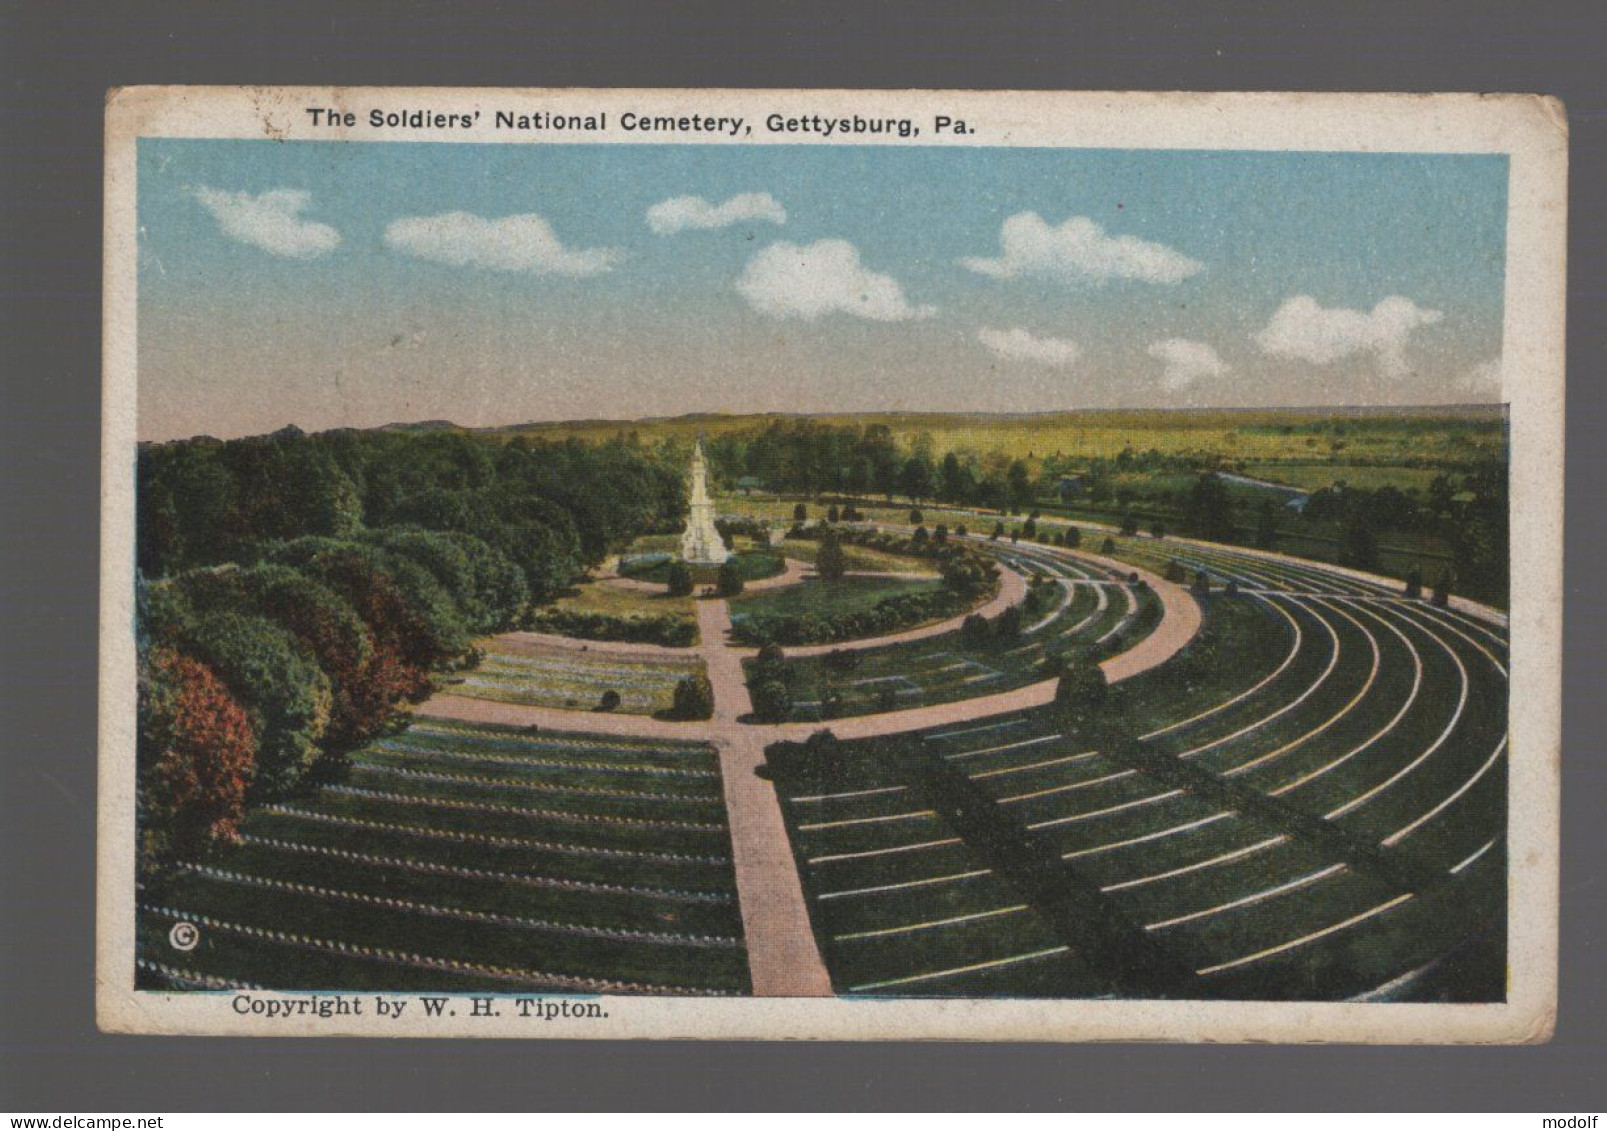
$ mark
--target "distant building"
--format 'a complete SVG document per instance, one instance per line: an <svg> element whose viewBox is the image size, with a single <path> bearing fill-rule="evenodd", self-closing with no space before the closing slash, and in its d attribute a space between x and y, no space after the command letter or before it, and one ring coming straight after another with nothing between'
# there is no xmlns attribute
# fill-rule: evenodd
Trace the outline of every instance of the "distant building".
<svg viewBox="0 0 1607 1131"><path fill-rule="evenodd" d="M763 481L757 477L751 476L747 476L737 479L736 488L745 495L751 495L757 491L761 491L765 488Z"/></svg>

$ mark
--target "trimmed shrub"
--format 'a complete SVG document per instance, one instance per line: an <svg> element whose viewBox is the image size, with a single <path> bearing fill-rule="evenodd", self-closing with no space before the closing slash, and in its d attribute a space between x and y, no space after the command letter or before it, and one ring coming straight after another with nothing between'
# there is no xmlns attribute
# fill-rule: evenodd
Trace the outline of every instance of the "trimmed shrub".
<svg viewBox="0 0 1607 1131"><path fill-rule="evenodd" d="M720 597L734 597L743 591L745 583L741 568L735 560L728 560L719 567L716 591Z"/></svg>
<svg viewBox="0 0 1607 1131"><path fill-rule="evenodd" d="M596 710L603 712L610 712L618 709L622 701L620 693L615 689L610 688L603 691Z"/></svg>
<svg viewBox="0 0 1607 1131"><path fill-rule="evenodd" d="M1404 595L1409 599L1421 599L1423 586L1423 576L1420 568L1414 567L1410 572L1406 581Z"/></svg>
<svg viewBox="0 0 1607 1131"><path fill-rule="evenodd" d="M1057 584L1044 577L1035 577L1023 605L1025 615L1036 619L1047 613L1055 604L1059 588Z"/></svg>
<svg viewBox="0 0 1607 1131"><path fill-rule="evenodd" d="M962 639L967 646L973 648L985 648L992 640L992 627L986 618L978 613L973 613L965 618L961 629Z"/></svg>
<svg viewBox="0 0 1607 1131"><path fill-rule="evenodd" d="M1020 606L1012 605L1001 612L992 624L992 635L995 644L1006 644L1014 642L1021 636L1023 625L1023 614Z"/></svg>
<svg viewBox="0 0 1607 1131"><path fill-rule="evenodd" d="M786 720L792 709L792 695L787 685L782 679L761 679L749 688L755 716L760 720L770 722L781 722Z"/></svg>
<svg viewBox="0 0 1607 1131"><path fill-rule="evenodd" d="M689 596L693 591L694 584L692 572L686 562L677 560L671 563L667 572L667 586L669 595L675 597Z"/></svg>
<svg viewBox="0 0 1607 1131"><path fill-rule="evenodd" d="M821 541L816 557L815 569L818 576L824 581L836 581L843 577L847 569L846 557L842 549L841 543L835 533L828 531Z"/></svg>
<svg viewBox="0 0 1607 1131"><path fill-rule="evenodd" d="M824 657L822 662L830 670L841 673L847 673L857 670L861 662L861 657L857 651L846 649L833 649Z"/></svg>
<svg viewBox="0 0 1607 1131"><path fill-rule="evenodd" d="M1454 579L1450 570L1443 570L1436 581L1431 603L1437 607L1448 607L1452 592Z"/></svg>
<svg viewBox="0 0 1607 1131"><path fill-rule="evenodd" d="M1104 672L1094 663L1067 661L1057 682L1053 709L1059 723L1065 729L1075 731L1086 735L1096 730L1102 721L1110 701L1110 691Z"/></svg>
<svg viewBox="0 0 1607 1131"><path fill-rule="evenodd" d="M671 714L673 718L683 720L704 720L712 717L714 709L714 695L711 683L705 674L699 672L684 677L675 684Z"/></svg>

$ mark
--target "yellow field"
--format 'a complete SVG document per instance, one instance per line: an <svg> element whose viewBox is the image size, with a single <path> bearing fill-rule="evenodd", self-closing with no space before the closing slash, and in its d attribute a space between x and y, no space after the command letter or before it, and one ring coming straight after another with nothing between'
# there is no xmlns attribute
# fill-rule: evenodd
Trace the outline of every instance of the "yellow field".
<svg viewBox="0 0 1607 1131"><path fill-rule="evenodd" d="M1497 406L1381 410L1093 411L1020 415L895 413L808 417L828 424L886 425L906 448L919 436L930 436L935 452L954 450L1038 460L1057 453L1074 459L1113 458L1125 449L1208 455L1238 461L1367 462L1458 461L1500 456L1504 449L1502 410ZM645 442L673 438L688 442L699 435L714 437L737 431L754 431L777 421L796 421L806 418L773 414L744 416L705 415L646 421L584 421L523 425L498 431L498 435L598 441L632 433Z"/></svg>

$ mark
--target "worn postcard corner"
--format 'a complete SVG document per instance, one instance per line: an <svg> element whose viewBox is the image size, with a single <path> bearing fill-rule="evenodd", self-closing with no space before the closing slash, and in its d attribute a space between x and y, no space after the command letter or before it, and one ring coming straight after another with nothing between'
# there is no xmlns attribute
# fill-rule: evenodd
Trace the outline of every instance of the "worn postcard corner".
<svg viewBox="0 0 1607 1131"><path fill-rule="evenodd" d="M98 1023L105 1032L284 1036L1538 1043L1554 1030L1556 974L1567 118L1546 96L128 87L107 92Z"/></svg>

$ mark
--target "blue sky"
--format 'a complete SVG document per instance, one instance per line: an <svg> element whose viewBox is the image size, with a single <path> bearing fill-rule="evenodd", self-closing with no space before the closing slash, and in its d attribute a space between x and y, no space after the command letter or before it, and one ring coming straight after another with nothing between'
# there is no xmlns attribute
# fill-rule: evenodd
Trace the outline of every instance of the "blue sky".
<svg viewBox="0 0 1607 1131"><path fill-rule="evenodd" d="M1508 169L1504 156L1309 154L906 147L518 145L142 140L139 157L141 435L149 439L444 418L471 425L705 411L1038 410L1122 406L1416 403L1497 399ZM671 205L655 231L648 210L683 196L703 201Z"/></svg>

